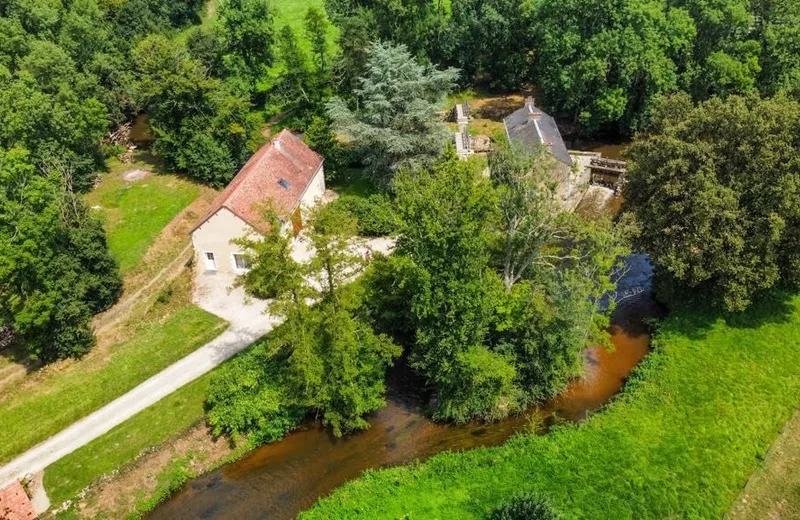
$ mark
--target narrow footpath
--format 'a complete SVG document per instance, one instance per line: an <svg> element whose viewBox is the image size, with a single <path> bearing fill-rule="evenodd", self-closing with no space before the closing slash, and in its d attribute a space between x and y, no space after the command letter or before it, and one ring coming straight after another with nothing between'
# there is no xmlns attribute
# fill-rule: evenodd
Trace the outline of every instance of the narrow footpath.
<svg viewBox="0 0 800 520"><path fill-rule="evenodd" d="M201 287L196 289L194 299L196 304L205 310L221 317L230 323L230 327L218 337L142 383L138 386L17 457L0 469L0 490L28 475L37 473L63 457L104 434L116 426L180 388L210 371L266 334L281 322L281 318L266 313L269 302L246 297L241 288L222 292L208 293ZM383 238L366 241L364 250L387 252L393 248L394 240ZM297 260L306 259L311 253L307 244L297 241L293 253Z"/></svg>

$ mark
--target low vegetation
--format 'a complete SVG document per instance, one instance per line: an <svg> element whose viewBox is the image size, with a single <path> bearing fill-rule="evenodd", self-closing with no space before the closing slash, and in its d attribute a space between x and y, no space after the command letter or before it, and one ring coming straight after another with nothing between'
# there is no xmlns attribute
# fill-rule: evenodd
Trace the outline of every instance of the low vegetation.
<svg viewBox="0 0 800 520"><path fill-rule="evenodd" d="M159 167L146 156L132 163L111 162L109 172L104 174L101 181L95 189L85 196L86 204L93 208L93 213L102 219L108 239L109 250L118 263L123 274L132 270L142 258L157 236L170 221L196 198L200 191L200 186L177 176L163 173Z"/></svg>
<svg viewBox="0 0 800 520"><path fill-rule="evenodd" d="M731 520L741 520L786 519L800 518L800 411L789 421L772 447L763 463L750 477L746 486L733 506L727 517Z"/></svg>
<svg viewBox="0 0 800 520"><path fill-rule="evenodd" d="M397 518L405 516L463 519L481 518L518 492L533 492L544 497L567 518L718 518L723 516L796 407L800 381L796 376L800 360L800 298L778 293L735 316L723 318L717 312L694 308L677 310L662 324L652 352L629 381L623 394L602 411L582 424L558 427L546 436L519 435L502 447L439 455L425 463L379 471L371 471L325 498L301 518Z"/></svg>
<svg viewBox="0 0 800 520"><path fill-rule="evenodd" d="M44 483L48 496L53 504L57 505L72 498L101 475L109 474L132 460L144 450L160 444L204 419L205 415L204 402L211 375L208 374L183 387L114 428L112 430L54 463L46 469Z"/></svg>
<svg viewBox="0 0 800 520"><path fill-rule="evenodd" d="M59 431L134 387L149 377L193 351L218 335L225 326L225 322L192 305L180 309L162 320L146 321L141 324L133 338L113 347L106 355L96 355L54 371L43 371L35 385L25 385L6 395L0 405L0 415L3 419L3 427L0 431L0 461L6 461Z"/></svg>

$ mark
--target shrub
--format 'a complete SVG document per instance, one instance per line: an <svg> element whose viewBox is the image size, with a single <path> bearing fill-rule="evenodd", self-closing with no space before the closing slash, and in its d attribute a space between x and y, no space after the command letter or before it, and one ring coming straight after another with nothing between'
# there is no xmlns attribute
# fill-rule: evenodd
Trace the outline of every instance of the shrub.
<svg viewBox="0 0 800 520"><path fill-rule="evenodd" d="M522 494L514 497L494 510L488 520L558 520L562 517L553 510L549 503L544 499L533 494Z"/></svg>
<svg viewBox="0 0 800 520"><path fill-rule="evenodd" d="M343 195L338 199L338 203L345 207L357 220L358 233L363 236L373 237L389 235L397 231L397 224L396 215L391 200L386 194L371 194L365 198L352 195Z"/></svg>

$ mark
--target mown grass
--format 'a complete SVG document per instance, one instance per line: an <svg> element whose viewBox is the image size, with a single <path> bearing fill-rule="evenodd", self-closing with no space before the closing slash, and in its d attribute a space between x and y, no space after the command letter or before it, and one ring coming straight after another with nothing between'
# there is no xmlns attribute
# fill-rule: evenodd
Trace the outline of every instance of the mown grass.
<svg viewBox="0 0 800 520"><path fill-rule="evenodd" d="M425 463L366 473L363 477L344 486L303 515L303 519L396 518L478 519L517 492L534 491L545 496L570 519L610 519L719 518L726 512L800 401L800 298L779 295L728 321L698 309L675 311L662 325L653 352L635 373L622 395L604 410L580 425L560 427L545 436L521 435L501 447L443 454Z"/></svg>
<svg viewBox="0 0 800 520"><path fill-rule="evenodd" d="M164 368L195 350L218 335L226 325L224 321L194 306L181 307L166 319L142 323L133 338L113 347L107 356L94 356L74 363L55 371L44 373L31 385L9 395L0 405L0 462L8 460L45 439L121 395Z"/></svg>
<svg viewBox="0 0 800 520"><path fill-rule="evenodd" d="M114 428L107 433L49 466L45 471L44 484L49 497L54 504L59 504L73 497L98 477L112 471L134 459L142 450L162 443L199 422L205 415L203 404L210 379L209 373L183 387Z"/></svg>
<svg viewBox="0 0 800 520"><path fill-rule="evenodd" d="M158 174L158 166L151 161L141 160L128 164L112 160L110 164L109 172L104 174L98 187L85 196L88 205L95 208L95 214L99 215L104 222L110 251L119 263L123 274L135 267L163 228L182 210L192 202L199 194L200 186L180 177L169 174ZM145 178L134 181L125 181L124 173L137 169L141 169L153 172Z"/></svg>
<svg viewBox="0 0 800 520"><path fill-rule="evenodd" d="M765 462L752 476L727 517L730 520L795 519L800 518L800 412L799 410L788 424L778 440L774 443Z"/></svg>

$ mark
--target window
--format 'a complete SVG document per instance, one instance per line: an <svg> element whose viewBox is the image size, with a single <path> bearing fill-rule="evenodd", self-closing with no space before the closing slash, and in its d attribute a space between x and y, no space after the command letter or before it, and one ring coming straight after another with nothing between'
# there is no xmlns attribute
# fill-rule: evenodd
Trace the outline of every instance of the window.
<svg viewBox="0 0 800 520"><path fill-rule="evenodd" d="M244 254L238 253L234 253L232 254L234 266L237 270L247 270L251 267L247 259Z"/></svg>
<svg viewBox="0 0 800 520"><path fill-rule="evenodd" d="M206 269L209 270L216 271L217 269L214 252L206 252L204 253Z"/></svg>
<svg viewBox="0 0 800 520"><path fill-rule="evenodd" d="M280 178L278 182L278 184L284 188L286 190L288 190L290 186L290 182L283 178Z"/></svg>

